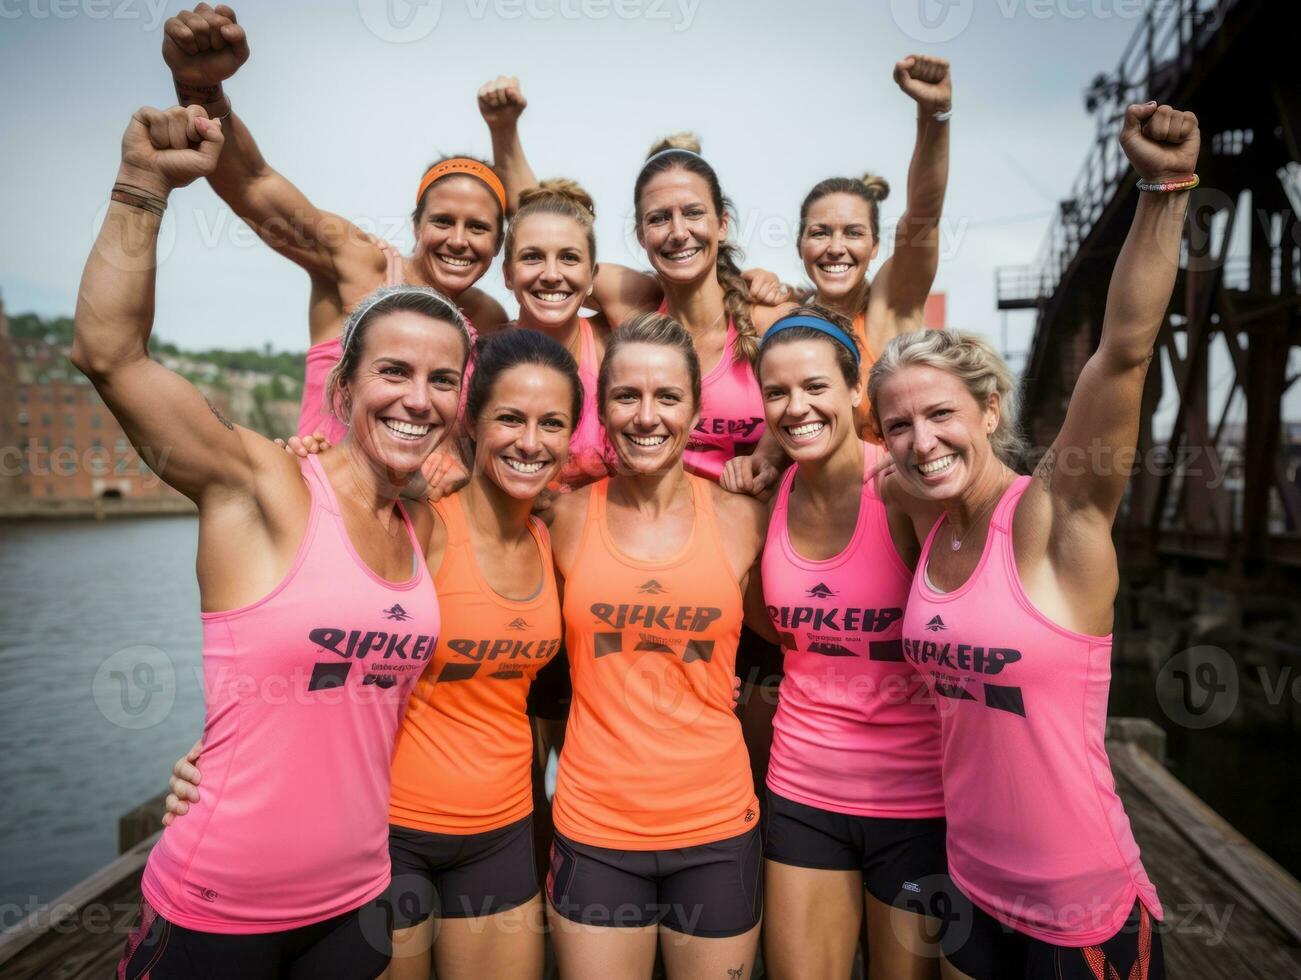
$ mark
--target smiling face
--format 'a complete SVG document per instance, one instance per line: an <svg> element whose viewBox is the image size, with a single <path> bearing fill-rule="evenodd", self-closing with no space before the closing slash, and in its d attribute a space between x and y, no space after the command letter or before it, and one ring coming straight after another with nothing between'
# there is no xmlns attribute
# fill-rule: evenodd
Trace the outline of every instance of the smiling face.
<svg viewBox="0 0 1301 980"><path fill-rule="evenodd" d="M511 254L503 267L505 282L520 304L520 325L533 328L561 327L572 322L591 290L595 274L594 258L591 254L586 230L574 219L563 215L536 213L517 220L512 232Z"/></svg>
<svg viewBox="0 0 1301 980"><path fill-rule="evenodd" d="M378 315L366 326L355 370L341 387L352 437L362 451L376 464L392 474L408 474L419 469L454 424L459 406L459 393L465 358L465 345L457 327L416 312L401 310Z"/></svg>
<svg viewBox="0 0 1301 980"><path fill-rule="evenodd" d="M798 249L807 273L823 301L843 299L861 286L865 279L869 264L875 259L879 246L872 233L870 206L862 197L848 193L831 193L820 198L809 206Z"/></svg>
<svg viewBox="0 0 1301 980"><path fill-rule="evenodd" d="M947 371L921 364L910 364L895 371L879 386L875 407L880 419L883 438L899 472L912 490L924 499L943 501L958 499L981 473L997 462L989 439L999 421L1000 399L995 393L986 405L979 404L962 381Z"/></svg>
<svg viewBox="0 0 1301 980"><path fill-rule="evenodd" d="M486 273L500 244L500 208L497 200L485 184L474 177L458 175L436 180L425 193L421 210L415 224L416 246L415 259L433 286L449 297L456 298Z"/></svg>
<svg viewBox="0 0 1301 980"><path fill-rule="evenodd" d="M475 473L483 475L509 496L523 501L535 498L555 479L566 459L574 422L571 411L574 395L569 379L555 369L532 363L523 363L504 370L496 379L474 426L475 454Z"/></svg>
<svg viewBox="0 0 1301 980"><path fill-rule="evenodd" d="M760 366L760 384L764 399L766 422L785 452L796 463L817 461L828 458L849 438L857 438L852 411L860 403L863 394L861 384L847 385L836 356L834 341L821 339L801 339L776 344L764 351Z"/></svg>
<svg viewBox="0 0 1301 980"><path fill-rule="evenodd" d="M691 375L685 356L678 350L656 344L628 343L607 356L609 377L601 410L606 432L624 470L636 474L660 473L678 465L699 415L693 399Z"/></svg>
<svg viewBox="0 0 1301 980"><path fill-rule="evenodd" d="M719 242L726 239L728 224L727 215L718 213L713 203L708 182L701 176L677 167L656 175L646 183L638 203L641 215L637 230L638 241L645 249L652 267L666 281L684 284L691 283L716 274Z"/></svg>

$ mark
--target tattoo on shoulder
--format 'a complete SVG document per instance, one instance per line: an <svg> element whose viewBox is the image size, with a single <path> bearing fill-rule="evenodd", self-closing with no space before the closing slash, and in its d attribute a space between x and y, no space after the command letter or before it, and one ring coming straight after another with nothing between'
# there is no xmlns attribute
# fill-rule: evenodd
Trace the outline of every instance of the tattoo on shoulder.
<svg viewBox="0 0 1301 980"><path fill-rule="evenodd" d="M743 976L744 970L744 963L734 969L730 968L727 969L728 976L733 980L738 980Z"/></svg>
<svg viewBox="0 0 1301 980"><path fill-rule="evenodd" d="M234 427L234 423L225 417L215 405L209 400L205 399L210 409L219 422L229 430L233 431Z"/></svg>
<svg viewBox="0 0 1301 980"><path fill-rule="evenodd" d="M1045 490L1050 490L1057 457L1057 450L1051 447L1045 454L1036 468L1035 473L1036 477L1042 480Z"/></svg>

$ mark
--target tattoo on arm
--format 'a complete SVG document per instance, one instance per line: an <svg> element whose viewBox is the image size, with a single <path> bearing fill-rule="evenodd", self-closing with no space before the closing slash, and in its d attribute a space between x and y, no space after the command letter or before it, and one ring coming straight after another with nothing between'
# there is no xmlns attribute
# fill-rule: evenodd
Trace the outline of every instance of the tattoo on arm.
<svg viewBox="0 0 1301 980"><path fill-rule="evenodd" d="M734 969L730 968L727 969L728 976L733 980L738 980L743 976L744 970L744 963Z"/></svg>
<svg viewBox="0 0 1301 980"><path fill-rule="evenodd" d="M1043 457L1035 471L1035 475L1043 481L1045 490L1050 490L1057 457L1057 450L1051 447Z"/></svg>
<svg viewBox="0 0 1301 980"><path fill-rule="evenodd" d="M234 423L225 417L210 400L205 399L210 409L217 419L229 430L234 431Z"/></svg>

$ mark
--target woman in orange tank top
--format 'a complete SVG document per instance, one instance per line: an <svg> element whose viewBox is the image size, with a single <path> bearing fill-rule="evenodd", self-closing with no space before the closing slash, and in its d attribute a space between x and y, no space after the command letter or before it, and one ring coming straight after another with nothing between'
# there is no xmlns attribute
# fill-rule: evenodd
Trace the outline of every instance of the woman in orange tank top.
<svg viewBox="0 0 1301 980"><path fill-rule="evenodd" d="M558 500L552 529L557 569L564 579L564 616L574 695L553 807L556 832L546 890L560 970L565 977L650 975L660 945L669 978L751 974L761 912L759 814L740 726L732 709L733 675L747 583L766 531L766 508L748 496L732 495L682 469L682 456L699 410L700 368L690 337L680 323L647 313L624 324L612 339L598 380L598 404L619 464L618 474Z"/></svg>

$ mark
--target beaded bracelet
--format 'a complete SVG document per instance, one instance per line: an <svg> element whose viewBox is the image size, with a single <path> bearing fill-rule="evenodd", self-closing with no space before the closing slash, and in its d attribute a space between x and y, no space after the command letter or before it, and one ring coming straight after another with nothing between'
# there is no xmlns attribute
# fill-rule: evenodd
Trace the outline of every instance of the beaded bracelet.
<svg viewBox="0 0 1301 980"><path fill-rule="evenodd" d="M161 217L166 209L166 200L149 194L142 189L129 184L115 183L109 196L112 201L143 210Z"/></svg>
<svg viewBox="0 0 1301 980"><path fill-rule="evenodd" d="M1187 176L1165 181L1149 181L1141 179L1137 182L1137 188L1144 192L1169 193L1190 190L1200 185L1200 178L1196 173Z"/></svg>

